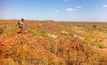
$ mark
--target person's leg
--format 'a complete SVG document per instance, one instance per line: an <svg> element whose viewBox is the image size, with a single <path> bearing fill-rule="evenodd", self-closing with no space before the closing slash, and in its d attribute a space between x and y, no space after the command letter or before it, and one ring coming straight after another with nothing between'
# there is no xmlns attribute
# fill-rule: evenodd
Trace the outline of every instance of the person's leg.
<svg viewBox="0 0 107 65"><path fill-rule="evenodd" d="M21 27L20 29L21 33L23 31L23 27Z"/></svg>
<svg viewBox="0 0 107 65"><path fill-rule="evenodd" d="M23 27L21 26L19 26L20 30L20 34L23 30Z"/></svg>

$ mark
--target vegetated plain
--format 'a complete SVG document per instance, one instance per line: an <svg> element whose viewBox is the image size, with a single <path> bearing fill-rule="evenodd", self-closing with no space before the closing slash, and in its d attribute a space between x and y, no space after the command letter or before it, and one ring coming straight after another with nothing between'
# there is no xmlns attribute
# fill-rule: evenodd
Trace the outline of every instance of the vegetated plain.
<svg viewBox="0 0 107 65"><path fill-rule="evenodd" d="M19 29L17 24L18 22L18 20L0 20L0 64L3 65L96 65L107 65L107 43L107 23L83 22L57 22L49 20L41 21L28 20L24 21L24 29L22 33L18 33L20 29Z"/></svg>

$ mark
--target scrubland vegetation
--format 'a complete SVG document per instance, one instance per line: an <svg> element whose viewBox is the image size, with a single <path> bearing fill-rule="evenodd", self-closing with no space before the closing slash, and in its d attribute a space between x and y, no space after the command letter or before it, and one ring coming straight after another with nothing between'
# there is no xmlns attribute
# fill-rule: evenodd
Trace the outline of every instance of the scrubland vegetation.
<svg viewBox="0 0 107 65"><path fill-rule="evenodd" d="M0 23L0 65L107 65L107 55L106 57L107 51L107 42L106 44L107 38L107 24L105 23L78 23L64 22L46 21L24 21L24 28L23 32L19 34L19 29L17 25L17 20L1 20Z"/></svg>

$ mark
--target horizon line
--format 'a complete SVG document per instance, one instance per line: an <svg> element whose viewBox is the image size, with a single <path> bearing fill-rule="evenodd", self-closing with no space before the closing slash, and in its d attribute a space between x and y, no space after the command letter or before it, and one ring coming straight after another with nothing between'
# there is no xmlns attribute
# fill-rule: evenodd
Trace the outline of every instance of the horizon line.
<svg viewBox="0 0 107 65"><path fill-rule="evenodd" d="M107 22L107 21L74 21L76 20L72 21L74 20L68 21L70 20L63 20L65 21L61 20L53 20L49 19L51 20L47 19L45 20L44 18L44 20L32 19L24 19L26 20L39 21L49 21L62 22ZM19 19L0 19L1 20L21 20Z"/></svg>

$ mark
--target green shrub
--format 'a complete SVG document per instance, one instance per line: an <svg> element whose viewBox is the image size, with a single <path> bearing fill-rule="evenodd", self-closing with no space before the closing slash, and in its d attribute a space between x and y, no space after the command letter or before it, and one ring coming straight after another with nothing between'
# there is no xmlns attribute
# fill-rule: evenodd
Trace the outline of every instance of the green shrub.
<svg viewBox="0 0 107 65"><path fill-rule="evenodd" d="M93 28L96 28L97 26L98 25L93 25Z"/></svg>
<svg viewBox="0 0 107 65"><path fill-rule="evenodd" d="M98 46L100 48L107 48L98 40L92 41L89 39L84 39L86 40L81 40L83 43L92 45L93 46Z"/></svg>
<svg viewBox="0 0 107 65"><path fill-rule="evenodd" d="M50 35L48 33L44 31L40 32L36 31L32 29L28 29L28 32L30 32L40 36L43 36L48 37Z"/></svg>
<svg viewBox="0 0 107 65"><path fill-rule="evenodd" d="M28 32L33 33L37 35L41 35L41 33L32 29L31 30L29 27Z"/></svg>
<svg viewBox="0 0 107 65"><path fill-rule="evenodd" d="M49 37L49 35L46 31L42 31L41 34L41 36L44 36Z"/></svg>
<svg viewBox="0 0 107 65"><path fill-rule="evenodd" d="M2 34L4 30L3 27L0 27L0 34Z"/></svg>

